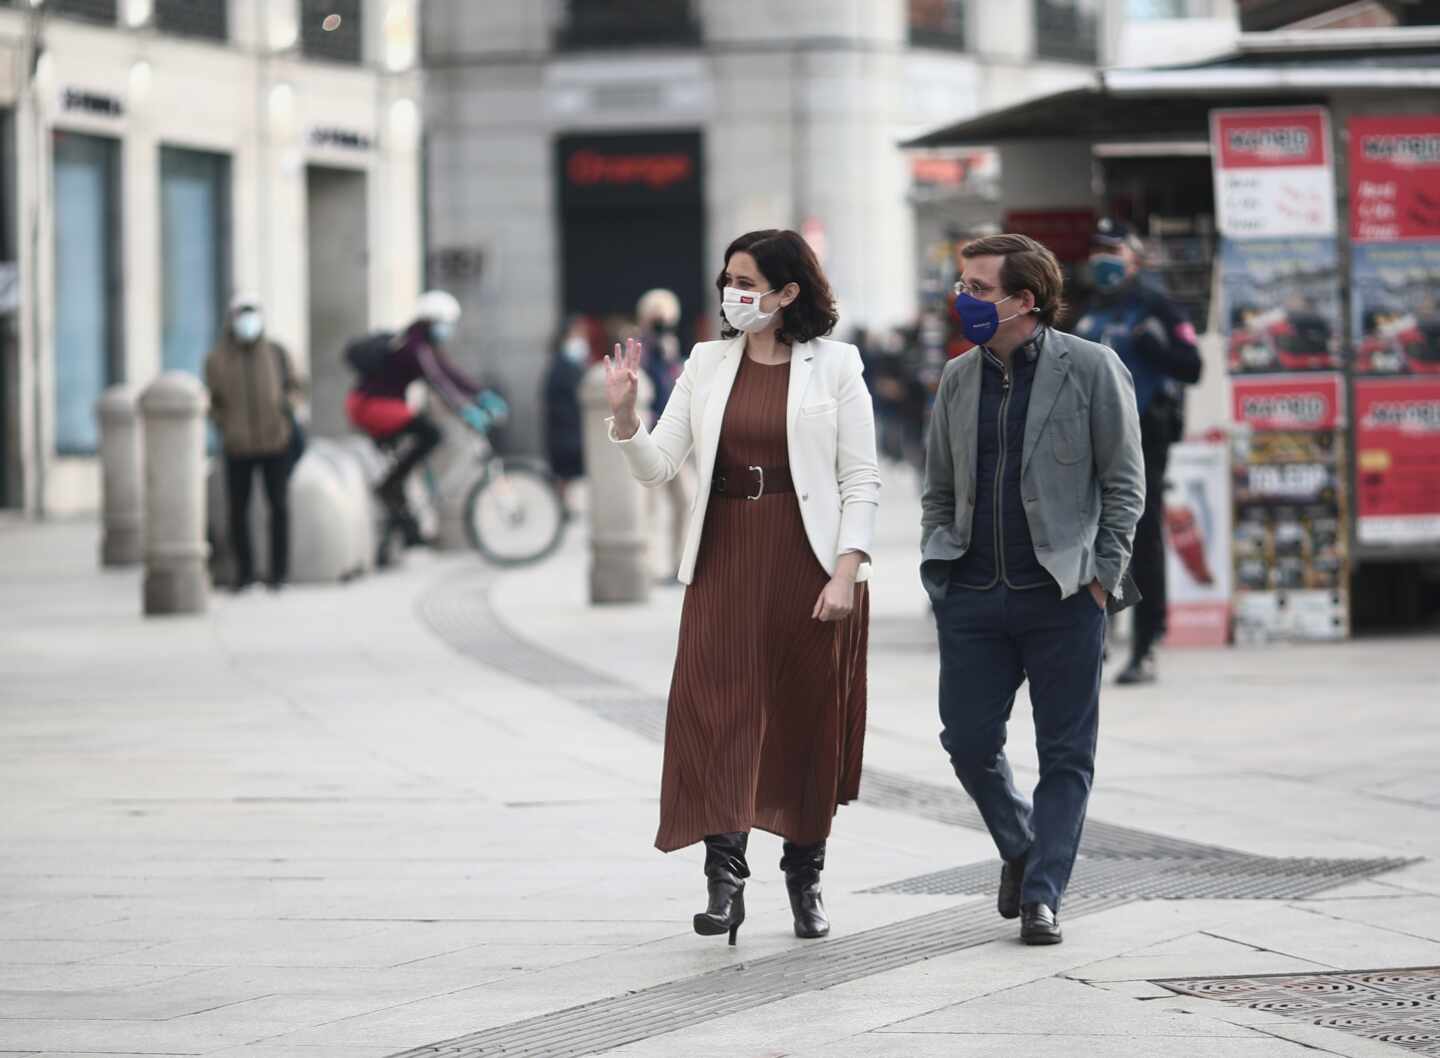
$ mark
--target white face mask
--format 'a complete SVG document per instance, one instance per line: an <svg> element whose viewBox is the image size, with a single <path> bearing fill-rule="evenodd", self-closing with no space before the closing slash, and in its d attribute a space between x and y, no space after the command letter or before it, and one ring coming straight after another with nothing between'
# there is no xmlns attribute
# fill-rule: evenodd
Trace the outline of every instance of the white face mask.
<svg viewBox="0 0 1440 1058"><path fill-rule="evenodd" d="M774 291L756 292L733 287L725 287L722 294L722 313L730 325L740 331L748 333L763 331L770 323L779 308L767 313L761 310L761 299Z"/></svg>
<svg viewBox="0 0 1440 1058"><path fill-rule="evenodd" d="M575 335L567 338L562 347L562 351L566 359L574 363L583 363L588 359L590 352L589 342L582 336Z"/></svg>
<svg viewBox="0 0 1440 1058"><path fill-rule="evenodd" d="M245 310L236 315L233 322L233 330L235 335L241 342L249 344L257 341L263 332L263 319L257 311L251 310Z"/></svg>

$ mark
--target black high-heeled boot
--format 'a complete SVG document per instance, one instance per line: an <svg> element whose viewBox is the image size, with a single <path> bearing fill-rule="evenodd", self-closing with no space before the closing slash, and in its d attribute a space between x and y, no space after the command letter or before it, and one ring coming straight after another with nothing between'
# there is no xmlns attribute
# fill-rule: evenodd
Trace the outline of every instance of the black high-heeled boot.
<svg viewBox="0 0 1440 1058"><path fill-rule="evenodd" d="M734 946L739 928L745 918L744 885L750 873L745 857L749 833L726 833L705 837L706 851L705 873L707 878L708 905L705 911L694 916L694 929L697 934L709 936L729 933L729 945Z"/></svg>
<svg viewBox="0 0 1440 1058"><path fill-rule="evenodd" d="M826 936L830 930L830 924L822 900L820 876L824 866L826 846L825 841L803 846L786 841L780 866L784 872L794 920L795 936L804 939L814 939Z"/></svg>

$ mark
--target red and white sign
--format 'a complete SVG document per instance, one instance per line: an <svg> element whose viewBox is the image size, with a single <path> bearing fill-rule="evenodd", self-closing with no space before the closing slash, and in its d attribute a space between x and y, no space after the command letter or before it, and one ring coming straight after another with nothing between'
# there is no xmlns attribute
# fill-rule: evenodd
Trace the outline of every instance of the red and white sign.
<svg viewBox="0 0 1440 1058"><path fill-rule="evenodd" d="M1357 117L1349 119L1350 226L1352 240L1360 242L1393 241L1413 239L1440 240L1440 115L1409 115L1384 117Z"/></svg>
<svg viewBox="0 0 1440 1058"><path fill-rule="evenodd" d="M1164 506L1166 545L1168 608L1166 644L1170 646L1221 646L1228 643L1233 564L1231 543L1230 452L1225 442L1186 442L1171 447L1166 478L1168 485Z"/></svg>
<svg viewBox="0 0 1440 1058"><path fill-rule="evenodd" d="M1232 417L1235 422L1245 424L1256 430L1305 431L1332 430L1344 424L1345 390L1343 376L1338 373L1323 373L1237 377L1232 380Z"/></svg>
<svg viewBox="0 0 1440 1058"><path fill-rule="evenodd" d="M1336 207L1328 112L1324 107L1212 110L1211 123L1218 225L1221 234L1231 238L1322 237L1336 234Z"/></svg>
<svg viewBox="0 0 1440 1058"><path fill-rule="evenodd" d="M1377 546L1400 545L1433 545L1440 542L1440 380L1410 378L1402 379L1355 379L1355 424L1357 537L1361 544Z"/></svg>

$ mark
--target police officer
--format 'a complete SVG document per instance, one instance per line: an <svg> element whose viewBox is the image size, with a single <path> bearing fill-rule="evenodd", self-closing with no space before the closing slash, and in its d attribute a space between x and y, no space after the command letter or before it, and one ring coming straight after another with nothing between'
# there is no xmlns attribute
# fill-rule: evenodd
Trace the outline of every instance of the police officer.
<svg viewBox="0 0 1440 1058"><path fill-rule="evenodd" d="M1142 597L1136 608L1131 659L1116 681L1121 684L1151 683L1157 678L1153 648L1165 635L1167 603L1165 546L1163 538L1164 482L1170 445L1184 437L1183 385L1199 382L1202 368L1196 333L1186 314L1156 283L1141 275L1143 246L1129 228L1116 220L1103 219L1092 235L1089 261L1090 297L1074 329L1076 334L1114 349L1132 374L1139 414L1146 481L1146 503L1135 533L1132 573Z"/></svg>

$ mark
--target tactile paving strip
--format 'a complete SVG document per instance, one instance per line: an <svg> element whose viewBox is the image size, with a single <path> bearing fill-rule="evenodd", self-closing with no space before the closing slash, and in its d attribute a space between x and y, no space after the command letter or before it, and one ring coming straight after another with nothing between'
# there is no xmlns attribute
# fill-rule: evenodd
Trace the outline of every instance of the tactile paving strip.
<svg viewBox="0 0 1440 1058"><path fill-rule="evenodd" d="M1212 858L1119 858L1083 854L1077 861L1066 892L1077 895L1126 897L1132 899L1302 899L1335 887L1367 879L1418 862L1404 859L1348 859L1270 858L1223 851ZM994 891L998 879L997 866L991 862L948 869L873 888L865 892L928 895L986 894Z"/></svg>
<svg viewBox="0 0 1440 1058"><path fill-rule="evenodd" d="M1016 925L999 920L989 903L949 909L840 938L832 938L720 970L540 1016L406 1051L393 1058L576 1058L597 1053L802 994L830 987L1016 935ZM1124 904L1124 900L1081 899L1066 902L1065 921Z"/></svg>
<svg viewBox="0 0 1440 1058"><path fill-rule="evenodd" d="M1323 974L1164 980L1153 982L1177 993L1215 1000L1275 1014L1403 1048L1422 1055L1440 1056L1440 967L1427 967Z"/></svg>

